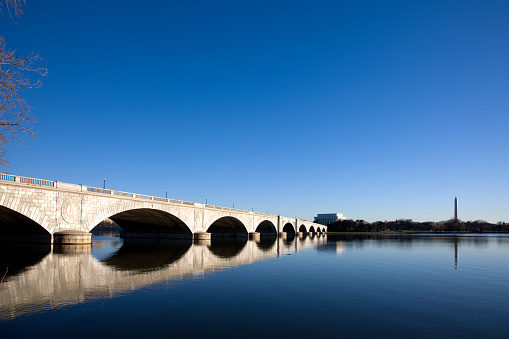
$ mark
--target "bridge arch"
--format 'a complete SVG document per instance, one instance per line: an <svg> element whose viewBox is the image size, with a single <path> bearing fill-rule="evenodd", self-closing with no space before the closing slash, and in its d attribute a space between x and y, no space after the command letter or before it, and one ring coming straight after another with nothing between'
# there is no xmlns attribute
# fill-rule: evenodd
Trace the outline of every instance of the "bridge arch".
<svg viewBox="0 0 509 339"><path fill-rule="evenodd" d="M299 232L307 233L307 230L305 225L303 223L299 228Z"/></svg>
<svg viewBox="0 0 509 339"><path fill-rule="evenodd" d="M51 233L44 227L32 219L19 212L4 206L0 206L0 238L13 241L17 240L22 241L47 242L51 242Z"/></svg>
<svg viewBox="0 0 509 339"><path fill-rule="evenodd" d="M134 202L128 201L118 201L118 199L112 199L108 197L85 196L84 199L84 204L102 204L105 206L101 208L94 207L90 212L88 217L84 221L84 230L89 232L101 222L106 219L124 212L139 210L148 210L159 211L168 214L181 221L189 229L194 230L190 227L193 225L193 215L184 209L175 208L171 206L166 206L154 203L147 203L143 201L138 201Z"/></svg>
<svg viewBox="0 0 509 339"><path fill-rule="evenodd" d="M319 227L317 227L316 232L321 233L321 228Z"/></svg>
<svg viewBox="0 0 509 339"><path fill-rule="evenodd" d="M208 227L207 232L212 234L210 236L217 237L247 237L248 233L247 229L243 223L238 219L234 217L230 216L224 216L217 219Z"/></svg>
<svg viewBox="0 0 509 339"><path fill-rule="evenodd" d="M272 222L268 220L264 220L258 225L255 231L255 232L259 232L262 235L272 235L276 236L277 235L277 231L275 226Z"/></svg>
<svg viewBox="0 0 509 339"><path fill-rule="evenodd" d="M311 233L315 233L315 229L314 226L310 226L309 231Z"/></svg>
<svg viewBox="0 0 509 339"><path fill-rule="evenodd" d="M290 223L286 223L283 227L282 231L288 233L286 234L291 234L295 235L295 230L294 225L293 225Z"/></svg>
<svg viewBox="0 0 509 339"><path fill-rule="evenodd" d="M165 237L188 238L192 237L192 233L189 227L178 217L169 213L158 209L141 208L122 211L111 216L109 218L119 225L125 232L126 236L141 236L141 234L157 234L161 237Z"/></svg>

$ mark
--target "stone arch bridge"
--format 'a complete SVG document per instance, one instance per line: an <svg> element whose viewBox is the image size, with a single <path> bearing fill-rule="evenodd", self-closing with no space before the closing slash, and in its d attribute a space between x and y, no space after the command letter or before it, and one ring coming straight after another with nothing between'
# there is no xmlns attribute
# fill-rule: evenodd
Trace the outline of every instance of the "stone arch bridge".
<svg viewBox="0 0 509 339"><path fill-rule="evenodd" d="M52 242L56 233L88 233L103 220L110 218L122 228L126 237L176 238L187 238L206 239L212 236L232 237L244 237L275 236L279 235L288 236L303 235L326 232L326 226L303 220L193 202L183 201L60 182L18 176L7 174L0 174L0 237L9 240Z"/></svg>

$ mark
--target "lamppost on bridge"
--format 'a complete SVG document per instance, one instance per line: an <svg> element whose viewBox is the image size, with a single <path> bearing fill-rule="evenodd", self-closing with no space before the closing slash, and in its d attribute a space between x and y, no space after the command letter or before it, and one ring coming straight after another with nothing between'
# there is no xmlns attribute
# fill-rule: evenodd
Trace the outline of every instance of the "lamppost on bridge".
<svg viewBox="0 0 509 339"><path fill-rule="evenodd" d="M168 197L168 190L166 190L166 200Z"/></svg>
<svg viewBox="0 0 509 339"><path fill-rule="evenodd" d="M105 189L105 178L103 178L103 189Z"/></svg>

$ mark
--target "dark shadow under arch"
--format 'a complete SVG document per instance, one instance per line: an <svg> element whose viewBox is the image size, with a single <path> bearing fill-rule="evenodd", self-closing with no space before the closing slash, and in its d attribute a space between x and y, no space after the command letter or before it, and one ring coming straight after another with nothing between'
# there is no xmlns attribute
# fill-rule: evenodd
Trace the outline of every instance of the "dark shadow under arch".
<svg viewBox="0 0 509 339"><path fill-rule="evenodd" d="M259 224L255 231L260 233L260 235L264 236L273 235L271 236L275 236L277 235L277 231L276 228L272 222L268 220L265 220Z"/></svg>
<svg viewBox="0 0 509 339"><path fill-rule="evenodd" d="M165 211L154 209L143 208L141 209L134 209L118 213L110 217L117 225L123 229L122 235L125 237L144 237L167 238L192 238L192 233L188 226L181 220L177 217Z"/></svg>
<svg viewBox="0 0 509 339"><path fill-rule="evenodd" d="M310 226L309 231L311 233L315 233L315 228L312 226Z"/></svg>
<svg viewBox="0 0 509 339"><path fill-rule="evenodd" d="M301 225L299 228L299 232L301 232L306 233L307 231L305 225Z"/></svg>
<svg viewBox="0 0 509 339"><path fill-rule="evenodd" d="M295 231L294 226L290 223L286 223L284 226L282 231L287 233L288 235L292 234L295 235Z"/></svg>
<svg viewBox="0 0 509 339"><path fill-rule="evenodd" d="M43 227L31 219L15 211L0 205L0 239L6 241L33 242L51 243L52 235Z"/></svg>
<svg viewBox="0 0 509 339"><path fill-rule="evenodd" d="M207 230L208 234L210 232L212 237L247 237L248 233L246 228L241 221L235 218L230 216L225 216L227 217L222 217L213 222Z"/></svg>

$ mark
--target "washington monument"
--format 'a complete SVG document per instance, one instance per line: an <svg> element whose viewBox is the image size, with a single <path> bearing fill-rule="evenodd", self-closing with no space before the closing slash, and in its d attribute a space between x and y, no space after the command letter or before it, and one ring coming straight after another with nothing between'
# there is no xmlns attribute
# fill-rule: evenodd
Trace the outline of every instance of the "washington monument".
<svg viewBox="0 0 509 339"><path fill-rule="evenodd" d="M455 196L454 203L454 220L457 221L458 221L458 204L457 199Z"/></svg>

